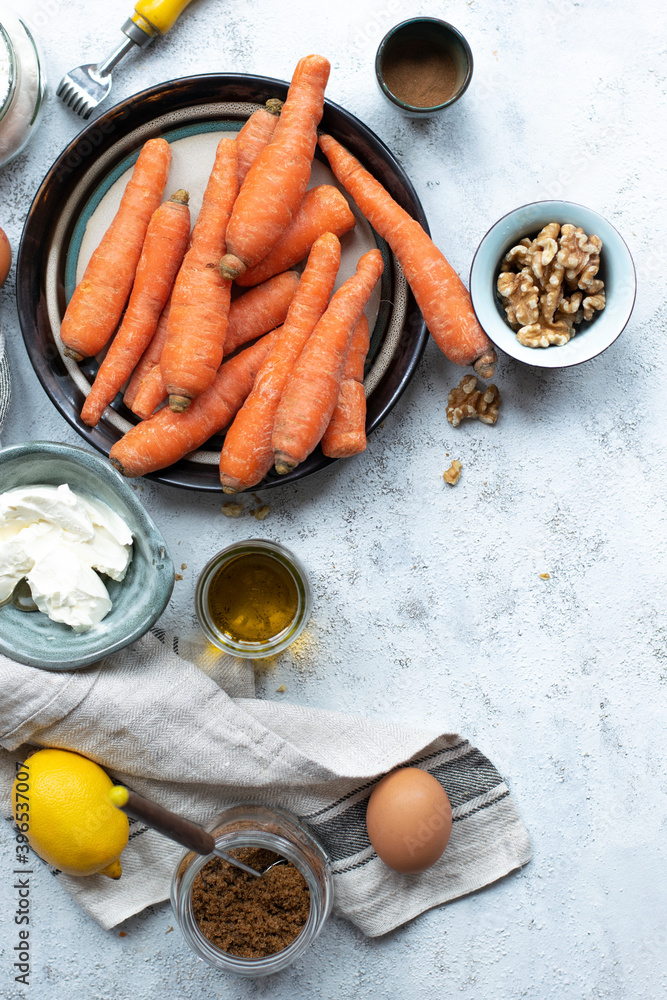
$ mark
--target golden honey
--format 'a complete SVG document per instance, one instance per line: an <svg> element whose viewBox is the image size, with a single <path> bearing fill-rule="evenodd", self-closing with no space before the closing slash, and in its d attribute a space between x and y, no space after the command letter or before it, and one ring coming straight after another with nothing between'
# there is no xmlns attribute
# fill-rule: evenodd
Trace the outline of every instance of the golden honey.
<svg viewBox="0 0 667 1000"><path fill-rule="evenodd" d="M261 552L250 552L231 559L222 566L211 580L208 592L209 613L218 630L238 642L265 642L280 634L292 623L297 613L299 601L297 588L293 577L288 568L272 556Z"/></svg>
<svg viewBox="0 0 667 1000"><path fill-rule="evenodd" d="M202 570L195 591L195 609L202 629L210 642L220 650L240 657L257 658L271 657L285 649L300 636L310 616L312 604L312 593L305 569L295 555L278 543L262 539L250 539L234 544L216 554Z"/></svg>

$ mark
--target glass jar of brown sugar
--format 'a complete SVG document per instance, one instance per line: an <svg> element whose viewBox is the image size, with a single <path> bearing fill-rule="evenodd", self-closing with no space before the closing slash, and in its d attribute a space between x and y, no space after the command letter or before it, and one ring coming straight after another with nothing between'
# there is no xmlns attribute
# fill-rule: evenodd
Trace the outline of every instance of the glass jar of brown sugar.
<svg viewBox="0 0 667 1000"><path fill-rule="evenodd" d="M284 969L303 953L322 930L331 910L333 899L333 884L328 857L319 842L299 819L277 808L258 805L237 805L222 812L206 828L215 835L216 847L233 854L262 871L278 859L285 859L259 880L215 858L185 852L177 866L172 883L171 900L178 924L186 941L198 957L218 969L244 976L264 976Z"/></svg>

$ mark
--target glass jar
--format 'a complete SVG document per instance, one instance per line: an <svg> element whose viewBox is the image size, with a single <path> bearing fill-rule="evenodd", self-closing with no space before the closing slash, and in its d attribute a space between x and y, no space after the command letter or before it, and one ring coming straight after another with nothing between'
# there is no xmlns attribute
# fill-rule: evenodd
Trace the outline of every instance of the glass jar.
<svg viewBox="0 0 667 1000"><path fill-rule="evenodd" d="M232 545L215 555L204 568L197 582L195 594L195 607L200 624L209 641L225 652L239 657L256 659L274 655L282 651L300 635L308 621L312 607L312 593L304 567L293 553L277 543L260 539L250 539ZM255 641L236 638L219 626L212 613L210 599L211 588L221 570L240 557L253 555L268 556L286 570L296 589L296 609L290 623L280 631L266 639Z"/></svg>
<svg viewBox="0 0 667 1000"><path fill-rule="evenodd" d="M333 884L329 860L322 846L298 818L278 808L246 803L228 808L220 814L205 828L215 836L217 848L227 851L245 847L266 848L285 858L297 867L306 880L310 895L310 908L306 923L295 939L283 950L265 957L253 959L236 956L220 950L201 931L194 915L192 898L194 879L212 856L202 856L190 851L184 853L176 868L171 887L171 903L180 929L187 943L197 956L218 970L256 977L268 975L283 969L300 957L321 931L331 911L333 900Z"/></svg>
<svg viewBox="0 0 667 1000"><path fill-rule="evenodd" d="M41 54L33 35L22 18L0 3L0 168L14 159L24 148L36 130L40 120L46 92L46 81Z"/></svg>

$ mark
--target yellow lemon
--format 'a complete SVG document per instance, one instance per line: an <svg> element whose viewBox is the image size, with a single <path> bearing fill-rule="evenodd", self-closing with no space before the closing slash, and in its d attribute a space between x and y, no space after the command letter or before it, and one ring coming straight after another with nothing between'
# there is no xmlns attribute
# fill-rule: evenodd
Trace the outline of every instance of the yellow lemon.
<svg viewBox="0 0 667 1000"><path fill-rule="evenodd" d="M14 785L12 802L17 818L22 817L27 823L26 833L30 846L45 861L70 875L82 876L100 873L116 879L121 877L120 856L128 840L129 826L127 816L111 804L108 794L114 783L97 764L75 752L44 748L27 759Z"/></svg>

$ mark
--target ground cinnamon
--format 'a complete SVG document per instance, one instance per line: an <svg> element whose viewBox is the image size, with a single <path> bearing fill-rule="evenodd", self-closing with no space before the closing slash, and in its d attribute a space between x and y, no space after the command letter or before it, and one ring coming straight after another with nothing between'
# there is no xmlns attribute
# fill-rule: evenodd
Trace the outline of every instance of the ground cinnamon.
<svg viewBox="0 0 667 1000"><path fill-rule="evenodd" d="M445 48L429 41L414 40L387 50L382 63L382 72L386 85L393 95L405 103L420 108L432 107L444 103L452 97L456 89L457 73L453 58Z"/></svg>
<svg viewBox="0 0 667 1000"><path fill-rule="evenodd" d="M250 875L221 859L214 858L205 865L195 878L193 886L193 915L203 934L219 949L232 955L247 958L262 958L283 950L297 937L307 921L310 905L310 894L305 878L297 868L289 862L276 866L260 878ZM257 870L263 871L281 857L277 853L261 848L241 848L230 853Z"/></svg>

